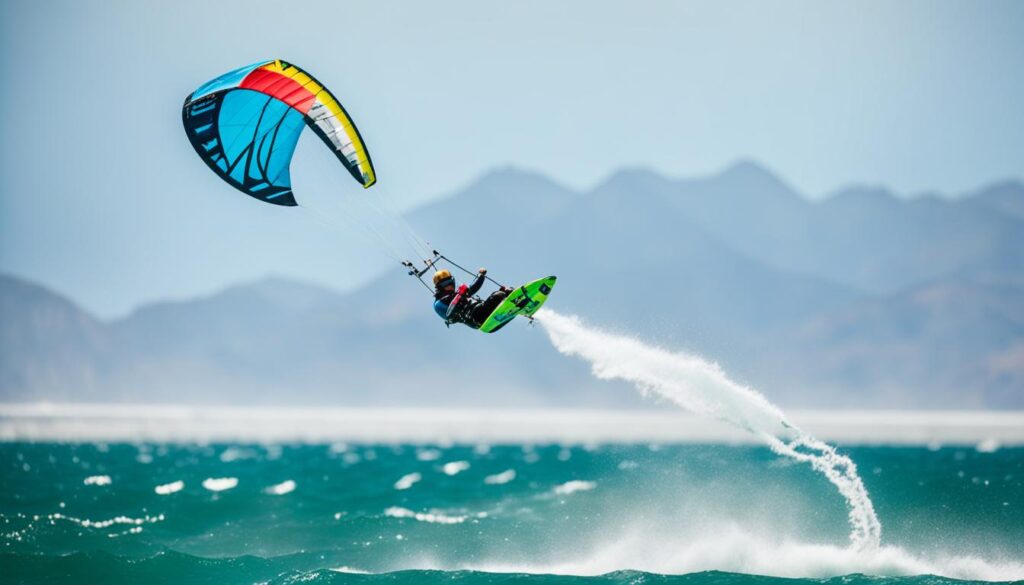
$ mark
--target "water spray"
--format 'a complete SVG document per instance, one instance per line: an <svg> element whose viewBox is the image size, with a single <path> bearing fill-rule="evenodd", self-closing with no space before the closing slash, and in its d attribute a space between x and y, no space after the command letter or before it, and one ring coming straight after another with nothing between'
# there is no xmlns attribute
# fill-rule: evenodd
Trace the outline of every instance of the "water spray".
<svg viewBox="0 0 1024 585"><path fill-rule="evenodd" d="M731 380L718 365L691 354L670 351L645 344L635 338L605 332L585 325L578 317L562 315L543 308L536 316L556 349L563 354L582 358L590 363L593 374L600 379L620 379L632 383L644 394L657 394L691 412L725 422L755 435L779 455L810 465L836 487L847 502L851 545L858 550L877 549L880 543L881 526L867 491L852 460L789 422L781 410L755 390Z"/></svg>

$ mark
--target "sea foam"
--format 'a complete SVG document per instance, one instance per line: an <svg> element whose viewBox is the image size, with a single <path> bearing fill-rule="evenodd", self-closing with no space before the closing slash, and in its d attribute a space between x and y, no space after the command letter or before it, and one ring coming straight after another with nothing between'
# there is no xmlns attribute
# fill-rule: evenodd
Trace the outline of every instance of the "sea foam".
<svg viewBox="0 0 1024 585"><path fill-rule="evenodd" d="M943 554L926 555L914 554L900 547L884 545L871 549L791 541L779 541L773 536L755 534L735 525L725 525L697 536L691 534L651 533L648 527L638 526L615 533L614 537L584 553L547 561L471 563L453 568L512 573L575 575L598 575L628 569L664 574L689 574L707 571L718 571L793 578L827 578L842 575L860 574L888 576L936 575L965 580L1006 581L1024 579L1024 564L1015 561L995 562L974 556Z"/></svg>

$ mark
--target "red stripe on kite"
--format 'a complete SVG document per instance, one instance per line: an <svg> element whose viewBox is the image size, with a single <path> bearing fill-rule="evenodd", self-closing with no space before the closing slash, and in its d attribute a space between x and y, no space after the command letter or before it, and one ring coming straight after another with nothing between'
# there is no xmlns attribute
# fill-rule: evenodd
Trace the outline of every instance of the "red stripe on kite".
<svg viewBox="0 0 1024 585"><path fill-rule="evenodd" d="M315 97L313 93L294 80L278 73L259 68L249 73L237 87L257 91L278 99L306 115L312 106Z"/></svg>

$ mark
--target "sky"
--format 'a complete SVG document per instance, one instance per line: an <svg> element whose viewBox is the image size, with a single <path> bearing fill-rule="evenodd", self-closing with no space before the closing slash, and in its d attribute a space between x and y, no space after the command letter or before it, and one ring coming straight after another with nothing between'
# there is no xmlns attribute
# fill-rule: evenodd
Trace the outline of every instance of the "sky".
<svg viewBox="0 0 1024 585"><path fill-rule="evenodd" d="M1004 178L1024 178L1024 3L1011 1L601 2L596 1L322 2L176 2L23 0L0 3L0 64L4 81L0 98L0 271L50 286L102 317L122 316L144 302L206 294L228 285L278 274L349 290L378 274L386 260L329 220L256 202L225 185L196 158L180 125L183 98L205 81L235 67L268 58L283 58L309 69L343 101L370 148L380 182L369 192L401 210L451 194L493 168L511 166L537 171L573 188L588 189L619 168L643 166L677 177L713 173L740 159L758 160L813 199L855 182L884 185L901 194L967 192ZM292 169L296 191L314 198L364 195L321 144L307 136L300 143Z"/></svg>

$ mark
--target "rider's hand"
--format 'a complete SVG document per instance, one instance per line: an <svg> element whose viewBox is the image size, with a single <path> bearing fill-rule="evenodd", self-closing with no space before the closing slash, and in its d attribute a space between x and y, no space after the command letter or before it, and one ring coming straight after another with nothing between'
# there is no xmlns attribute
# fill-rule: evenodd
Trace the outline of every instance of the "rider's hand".
<svg viewBox="0 0 1024 585"><path fill-rule="evenodd" d="M482 267L481 267L478 272L481 275L486 275L487 273L487 269Z"/></svg>

